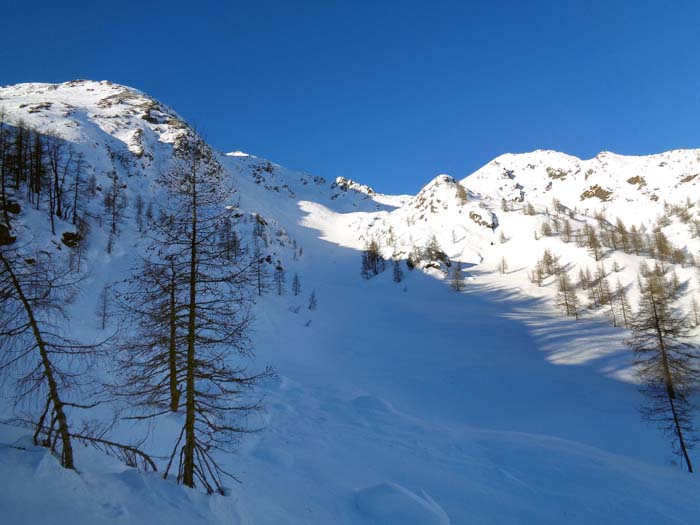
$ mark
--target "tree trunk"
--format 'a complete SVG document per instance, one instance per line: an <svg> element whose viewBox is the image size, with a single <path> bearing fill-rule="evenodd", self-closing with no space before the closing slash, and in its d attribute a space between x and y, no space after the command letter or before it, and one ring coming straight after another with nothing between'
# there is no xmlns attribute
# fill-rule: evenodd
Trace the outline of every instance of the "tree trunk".
<svg viewBox="0 0 700 525"><path fill-rule="evenodd" d="M174 262L171 261L171 271L169 291L169 326L170 330L169 339L169 350L168 354L169 364L169 373L170 397L171 401L170 406L172 412L178 412L180 393L178 389L177 376L177 343L176 345L177 329L176 304L175 273Z"/></svg>
<svg viewBox="0 0 700 525"><path fill-rule="evenodd" d="M659 321L655 302L652 296L651 301L654 318L654 323L660 350L666 388L666 392L672 413L676 435L679 441L679 445L689 472L693 472L691 461L688 454L687 449L675 406L674 400L676 396L672 378L669 367L664 340Z"/></svg>
<svg viewBox="0 0 700 525"><path fill-rule="evenodd" d="M193 172L192 185L192 224L190 244L190 265L187 345L186 378L186 411L184 457L183 466L183 484L190 487L194 487L195 451L195 379L194 374L196 365L195 360L196 304L197 240L197 198L195 176Z"/></svg>
<svg viewBox="0 0 700 525"><path fill-rule="evenodd" d="M0 260L8 273L15 289L26 312L40 355L44 375L48 384L49 393L49 397L53 405L53 409L58 425L58 432L61 438L62 448L61 464L66 468L71 469L75 468L74 463L72 445L66 417L63 409L64 405L60 397L57 384L54 375L53 367L48 356L47 348L30 304L23 292L22 288L10 265L2 253L0 251Z"/></svg>

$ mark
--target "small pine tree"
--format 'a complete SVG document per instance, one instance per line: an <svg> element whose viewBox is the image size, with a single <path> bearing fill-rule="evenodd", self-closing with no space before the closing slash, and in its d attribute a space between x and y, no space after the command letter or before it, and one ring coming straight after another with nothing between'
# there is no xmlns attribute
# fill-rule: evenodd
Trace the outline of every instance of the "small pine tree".
<svg viewBox="0 0 700 525"><path fill-rule="evenodd" d="M616 285L615 295L619 305L621 314L623 319L624 327L629 329L629 324L631 316L630 309L625 289L618 278Z"/></svg>
<svg viewBox="0 0 700 525"><path fill-rule="evenodd" d="M279 261L275 268L274 277L274 281L276 290L278 295L283 295L285 291L285 287L286 283L285 273L284 269Z"/></svg>
<svg viewBox="0 0 700 525"><path fill-rule="evenodd" d="M540 232L541 231L542 236L552 236L552 229L549 221L546 221L541 224Z"/></svg>
<svg viewBox="0 0 700 525"><path fill-rule="evenodd" d="M599 261L603 258L603 253L602 246L596 233L594 229L587 225L587 245L596 262Z"/></svg>
<svg viewBox="0 0 700 525"><path fill-rule="evenodd" d="M100 327L103 331L105 329L110 316L111 310L111 296L112 292L109 286L105 285L101 291L99 295L98 302L98 309L100 321Z"/></svg>
<svg viewBox="0 0 700 525"><path fill-rule="evenodd" d="M450 279L450 284L451 288L457 292L460 292L464 290L464 283L462 277L462 265L459 260L453 267Z"/></svg>
<svg viewBox="0 0 700 525"><path fill-rule="evenodd" d="M292 285L292 292L294 296L298 296L301 292L301 286L298 274L295 273L293 278Z"/></svg>
<svg viewBox="0 0 700 525"><path fill-rule="evenodd" d="M643 253L644 243L641 234L636 226L637 225L631 225L629 232L629 239L631 248L637 256L641 255Z"/></svg>
<svg viewBox="0 0 700 525"><path fill-rule="evenodd" d="M616 230L619 240L620 245L625 253L629 253L631 248L630 243L629 234L627 228L622 220L618 217L616 224Z"/></svg>
<svg viewBox="0 0 700 525"><path fill-rule="evenodd" d="M590 286L590 272L588 272L588 275L582 268L580 269L579 270L578 279L578 283L579 287L583 290L587 290Z"/></svg>
<svg viewBox="0 0 700 525"><path fill-rule="evenodd" d="M309 302L308 307L309 310L316 310L317 306L317 300L315 290L313 290L309 298Z"/></svg>
<svg viewBox="0 0 700 525"><path fill-rule="evenodd" d="M499 266L499 271L501 275L505 274L508 268L507 262L504 256L500 259Z"/></svg>
<svg viewBox="0 0 700 525"><path fill-rule="evenodd" d="M143 231L144 223L143 218L144 206L143 197L139 192L136 197L135 205L136 211L136 220L138 231L141 232Z"/></svg>
<svg viewBox="0 0 700 525"><path fill-rule="evenodd" d="M529 274L529 278L532 283L537 284L540 288L543 284L544 277L544 273L541 261L538 261L535 267Z"/></svg>
<svg viewBox="0 0 700 525"><path fill-rule="evenodd" d="M253 254L250 262L251 268L250 268L255 286L258 296L262 296L264 292L269 289L269 275L267 269L267 264L270 258L263 255L258 237L254 237L253 242Z"/></svg>
<svg viewBox="0 0 700 525"><path fill-rule="evenodd" d="M579 317L579 303L575 288L572 283L567 272L565 271L560 271L558 277L558 292L556 302L557 306L563 309L565 315L575 317L578 321Z"/></svg>
<svg viewBox="0 0 700 525"><path fill-rule="evenodd" d="M395 283L399 283L403 281L403 272L401 268L400 261L394 257L393 262L393 280Z"/></svg>
<svg viewBox="0 0 700 525"><path fill-rule="evenodd" d="M543 253L543 256L541 260L543 269L546 275L550 276L555 273L555 269L558 263L559 258L546 249Z"/></svg>
<svg viewBox="0 0 700 525"><path fill-rule="evenodd" d="M378 243L373 239L366 244L362 254L361 274L366 280L384 271L384 260Z"/></svg>
<svg viewBox="0 0 700 525"><path fill-rule="evenodd" d="M95 197L97 194L97 179L95 174L93 172L88 176L86 190L90 197Z"/></svg>
<svg viewBox="0 0 700 525"><path fill-rule="evenodd" d="M691 308L693 316L693 326L696 327L700 326L700 318L699 313L698 304L694 296L691 299Z"/></svg>
<svg viewBox="0 0 700 525"><path fill-rule="evenodd" d="M570 221L566 219L563 224L561 235L562 241L566 243L570 243L572 236L572 229Z"/></svg>

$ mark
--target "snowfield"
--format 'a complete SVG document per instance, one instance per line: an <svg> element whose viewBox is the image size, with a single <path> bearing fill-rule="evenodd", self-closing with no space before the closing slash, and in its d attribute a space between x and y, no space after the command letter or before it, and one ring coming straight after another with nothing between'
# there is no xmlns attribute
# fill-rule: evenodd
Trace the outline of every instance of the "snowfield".
<svg viewBox="0 0 700 525"><path fill-rule="evenodd" d="M691 524L700 521L700 480L682 470L666 439L655 427L639 420L642 398L636 388L625 329L611 325L603 308L585 313L580 321L563 315L554 303L556 288L549 277L540 288L527 277L545 248L554 251L571 273L597 264L587 249L554 236L533 236L554 212L553 197L569 210L578 209L575 225L596 224L595 213L605 210L609 220L651 226L664 212L664 200L676 205L700 199L700 150L679 150L646 157L624 157L605 152L588 161L549 151L501 156L461 181L442 174L415 195L387 196L351 180L331 182L240 152L216 154L236 191L235 202L244 213L264 217L271 240L269 252L286 270L288 289L295 272L301 278L301 295L267 293L257 300L252 336L255 355L248 364L256 370L271 364L278 375L263 386L266 411L249 422L262 430L242 438L236 454L221 456L222 464L242 482L230 481L230 496L209 495L124 466L94 450L78 447L75 472L64 470L46 449L32 445L31 432L8 423L0 425L0 509L6 523L97 524L416 524ZM0 105L13 125L22 120L43 132L52 130L72 142L105 188L107 172L116 171L127 185L129 205L112 254L105 254L107 236L95 220L85 258L90 271L65 330L89 340L104 338L96 311L99 290L129 274L143 248L132 206L138 192L148 199L158 192L154 178L169 166L173 142L190 128L173 111L139 91L106 82L77 81L60 85L28 84L0 88ZM434 236L452 263L462 262L465 290L453 292L441 267L406 268L405 261L414 246L423 245ZM52 237L44 212L24 208L14 226L17 236L65 257L59 238L73 226L61 223ZM391 267L367 281L360 276L360 254L366 241L379 240L385 258L400 258L405 280L393 283ZM150 427L121 424L118 433L144 437L156 456L172 445L176 416L167 416ZM615 251L600 261L628 290L631 304L636 304L636 270L645 257ZM697 257L700 243L674 215L664 230L673 243ZM698 267L678 264L677 272L684 285L683 304L687 310L694 295L700 301ZM0 420L11 418L10 382L5 382ZM316 311L306 308L312 290L319 301ZM533 204L535 216L521 213L527 202ZM100 364L99 373L109 378L107 362ZM508 270L501 275L499 265L505 258ZM690 210L700 219L700 203Z"/></svg>

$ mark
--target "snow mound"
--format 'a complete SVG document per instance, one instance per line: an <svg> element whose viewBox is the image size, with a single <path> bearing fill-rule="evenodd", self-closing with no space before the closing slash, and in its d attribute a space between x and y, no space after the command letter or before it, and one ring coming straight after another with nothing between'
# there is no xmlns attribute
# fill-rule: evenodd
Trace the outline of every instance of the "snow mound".
<svg viewBox="0 0 700 525"><path fill-rule="evenodd" d="M62 468L56 458L45 448L33 446L30 438L22 438L13 445L0 443L0 470L4 478L13 480L4 484L0 495L3 523L21 524L40 523L70 523L74 525L93 525L121 523L150 525L178 523L183 525L220 524L234 525L245 521L234 497L209 496L162 479L159 473L144 474L128 468L112 473L91 472L92 465L80 472ZM78 448L80 454L90 453L89 449Z"/></svg>
<svg viewBox="0 0 700 525"><path fill-rule="evenodd" d="M396 524L407 525L445 525L450 523L449 518L445 512L428 494L421 490L419 495L395 483L386 482L359 490L355 494L356 504L360 512L368 518L369 523L388 525Z"/></svg>
<svg viewBox="0 0 700 525"><path fill-rule="evenodd" d="M353 399L352 404L357 411L361 413L374 414L392 413L396 411L391 404L384 400L370 395L363 395Z"/></svg>

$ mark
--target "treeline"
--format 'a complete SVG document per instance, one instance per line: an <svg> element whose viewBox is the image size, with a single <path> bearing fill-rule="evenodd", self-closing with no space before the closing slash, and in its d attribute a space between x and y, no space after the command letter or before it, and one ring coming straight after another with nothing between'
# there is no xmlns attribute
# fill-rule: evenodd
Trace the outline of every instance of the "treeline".
<svg viewBox="0 0 700 525"><path fill-rule="evenodd" d="M51 448L66 468L76 468L74 441L84 442L117 456L127 464L157 471L157 464L138 443L118 443L109 438L111 427L124 417L148 421L168 413L179 413L182 426L165 463L164 478L172 474L182 484L224 494L224 477L234 475L221 467L216 451L232 450L241 435L251 431L245 420L262 407L253 389L272 374L271 368L253 374L237 363L253 353L248 335L254 297L273 288L279 296L287 292L284 267L263 251L271 242L263 218L254 216L252 247L244 246L238 232L240 223L251 219L228 205L231 195L224 180L225 172L202 140L186 135L175 145L173 167L161 175L157 183L164 191L161 199L147 203L137 194L134 204L134 220L147 248L128 279L104 288L98 302L103 329L113 314L117 329L104 340L87 344L62 335L84 275L73 261L86 239L87 226L62 239L71 252L69 260L17 240L11 234L14 217L26 203L49 214L53 233L57 220L78 225L97 219L109 233L108 252L121 228L127 204L125 186L113 172L108 188L98 188L93 174L86 178L85 162L66 141L38 133L22 125L8 126L2 120L0 148L4 237L0 249L0 373L15 383L16 422L32 427L35 444ZM117 401L121 411L112 424L85 424L80 413L106 401L85 404L85 397ZM96 359L112 363L114 380L104 386L92 373ZM82 200L103 194L103 209L99 217L89 216ZM296 296L302 293L301 279L294 274L290 291ZM316 293L311 291L309 309L317 308ZM294 244L295 259L303 252Z"/></svg>
<svg viewBox="0 0 700 525"><path fill-rule="evenodd" d="M452 263L441 247L435 235L431 235L423 246L414 245L406 256L405 263L408 270L412 270L418 266L422 266L426 268L433 268L444 271L448 270ZM383 272L386 268L387 262L382 253L381 245L374 237L366 242L361 254L361 277L369 279ZM401 255L394 246L392 246L393 253L391 259L393 281L399 283L403 281L404 275L401 265ZM389 247L394 244L393 230L390 228L388 242Z"/></svg>
<svg viewBox="0 0 700 525"><path fill-rule="evenodd" d="M617 278L612 284L602 262L592 274L589 269L580 270L575 281L551 251L546 250L530 274L531 280L541 286L544 280L551 277L557 288L555 303L567 315L579 319L584 311L604 308L613 326L623 326L631 331L631 336L627 341L635 356L635 368L641 391L647 399L641 410L644 419L658 424L671 441L675 450L681 457L689 472L693 471L692 463L688 452L696 441L694 422L697 416L694 397L700 389L700 349L692 342L693 331L700 326L698 302L692 297L690 313L684 313L679 302L685 283L681 283L676 272L671 266L656 262L652 266L642 262L638 275L639 298L635 308L631 306L626 289ZM579 296L580 290L587 294L588 304L584 306Z"/></svg>
<svg viewBox="0 0 700 525"><path fill-rule="evenodd" d="M634 224L628 226L618 217L613 224L602 211L594 213L595 225L591 225L587 220L578 221L576 211L562 205L558 200L553 199L553 213L545 210L546 220L541 223L539 231L535 231L535 239L557 235L566 243L575 242L577 246L587 248L594 259L600 261L609 254L616 251L652 258L662 262L682 265L699 266L695 256L683 248L674 246L662 230L670 224L670 217L675 214L688 228L691 235L700 238L700 217L694 220L691 211L696 204L689 200L683 205L673 205L665 204L665 213L652 228L648 228L644 225L638 226ZM523 214L536 215L533 205L528 202L523 208Z"/></svg>
<svg viewBox="0 0 700 525"><path fill-rule="evenodd" d="M54 234L57 218L69 221L74 225L80 225L82 198L87 184L95 185L94 176L87 178L85 161L83 155L75 152L72 146L56 134L37 132L20 121L14 125L8 124L5 113L0 109L0 203L3 223L7 226L10 222L10 215L20 212L20 200L26 201L29 205L46 211Z"/></svg>
<svg viewBox="0 0 700 525"><path fill-rule="evenodd" d="M689 452L696 442L696 426L697 410L695 399L700 388L700 349L692 342L700 323L698 299L690 297L690 308L684 312L679 300L689 285L679 279L674 265L699 267L697 259L685 249L673 245L663 231L674 215L681 224L685 224L692 237L700 238L700 211L697 219L693 212L700 210L700 203L688 198L684 204L664 204L664 213L651 228L633 225L628 227L619 217L613 224L602 211L595 214L595 225L577 218L577 211L567 208L555 199L552 212L544 211L546 218L535 233L536 239L558 235L564 243L575 243L582 248L586 248L596 263L593 273L588 267L580 267L575 277L553 252L546 249L528 274L530 282L544 287L549 279L557 288L555 303L565 315L579 319L585 311L604 309L612 325L628 328L631 334L626 342L633 352L635 369L640 390L646 396L641 412L644 419L657 424L667 437L687 470L694 472ZM635 306L630 305L627 288L619 280L611 277L622 270L615 259L607 270L604 259L617 252L653 259L652 263L641 263L637 276L638 300ZM524 215L537 215L532 203L525 203L522 208ZM502 209L512 212L512 204L502 201ZM501 242L507 241L502 234Z"/></svg>

